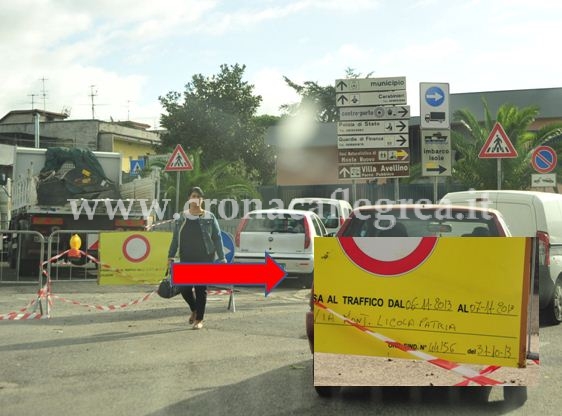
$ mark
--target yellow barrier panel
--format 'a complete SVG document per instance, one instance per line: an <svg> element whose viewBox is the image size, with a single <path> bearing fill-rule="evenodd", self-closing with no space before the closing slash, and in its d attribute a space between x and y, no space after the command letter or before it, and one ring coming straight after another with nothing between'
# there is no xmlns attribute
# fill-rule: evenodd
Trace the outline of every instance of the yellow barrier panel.
<svg viewBox="0 0 562 416"><path fill-rule="evenodd" d="M315 297L318 302L373 332L381 334L409 347L453 362L521 367L525 367L526 349L525 339L530 273L530 238L413 238L345 238L316 238L315 243ZM378 356L411 359L411 355L384 342L378 341L319 307L314 307L315 352Z"/></svg>
<svg viewBox="0 0 562 416"><path fill-rule="evenodd" d="M168 251L172 236L171 232L100 232L99 247L101 264L98 282L101 285L157 284L161 281L165 274L167 263Z"/></svg>

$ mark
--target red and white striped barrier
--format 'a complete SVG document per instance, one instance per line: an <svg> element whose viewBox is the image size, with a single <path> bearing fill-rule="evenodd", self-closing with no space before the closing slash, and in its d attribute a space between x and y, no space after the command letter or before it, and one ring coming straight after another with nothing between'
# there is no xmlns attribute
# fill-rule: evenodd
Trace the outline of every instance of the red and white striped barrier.
<svg viewBox="0 0 562 416"><path fill-rule="evenodd" d="M141 303L148 300L150 297L156 293L156 290L147 294L141 298L134 300L130 302L118 305L109 305L107 306L82 303L78 301L69 299L56 295L52 295L54 298L63 302L98 310L103 311L113 311L126 308L127 307L140 304Z"/></svg>
<svg viewBox="0 0 562 416"><path fill-rule="evenodd" d="M45 266L60 259L67 254L70 250L66 250L50 258L42 263L42 273L46 278L47 282L42 289L38 291L37 298L33 299L26 307L19 310L2 315L0 315L0 320L20 320L50 318L49 308L46 314L39 313L34 311L30 312L27 310L36 305L38 301L44 299L49 307L52 308L54 298L63 302L71 304L101 311L114 311L132 306L137 305L150 299L157 292L155 290L138 299L123 304L115 305L98 305L83 303L78 301L65 298L57 295L53 295L51 289L51 280ZM206 291L208 295L232 295L233 289L214 289ZM104 264L94 257L85 252L80 250L80 254L104 268L111 269L110 265ZM117 269L112 269L118 273L121 271Z"/></svg>
<svg viewBox="0 0 562 416"><path fill-rule="evenodd" d="M482 386L501 386L506 384L490 378L485 375L495 370L491 366L485 369L479 372L469 367L436 357L405 345L383 335L375 332L353 321L334 311L321 303L316 301L315 306L322 308L338 318L344 322L369 335L417 358L439 367L457 373L466 379L462 383L468 383L473 382Z"/></svg>

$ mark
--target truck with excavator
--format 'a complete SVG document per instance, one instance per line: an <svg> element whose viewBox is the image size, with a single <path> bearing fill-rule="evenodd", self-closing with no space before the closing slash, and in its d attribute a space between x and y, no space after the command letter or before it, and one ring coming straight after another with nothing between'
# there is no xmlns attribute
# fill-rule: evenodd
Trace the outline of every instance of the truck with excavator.
<svg viewBox="0 0 562 416"><path fill-rule="evenodd" d="M71 230L82 231L79 235L82 243L82 249L97 258L99 231L116 230L145 230L154 218L150 208L157 197L158 175L153 175L123 183L122 154L114 152L91 151L87 149L54 147L45 149L21 147L15 147L11 180L9 235L6 249L10 267L15 268L19 276L37 276L42 262L46 260L49 244L51 253L56 254L68 250ZM86 258L67 260L71 263L82 264L87 262ZM37 231L43 238L36 233L23 233L20 231Z"/></svg>

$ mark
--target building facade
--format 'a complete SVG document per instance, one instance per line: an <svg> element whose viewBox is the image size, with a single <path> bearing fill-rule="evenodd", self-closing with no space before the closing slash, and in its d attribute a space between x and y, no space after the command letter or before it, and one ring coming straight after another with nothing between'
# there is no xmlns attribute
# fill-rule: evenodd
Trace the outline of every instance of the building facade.
<svg viewBox="0 0 562 416"><path fill-rule="evenodd" d="M156 148L160 143L160 133L148 130L149 125L131 121L115 122L109 122L97 120L67 120L66 114L37 110L18 110L10 112L0 119L0 144L12 146L45 148L52 147L75 147L88 149L94 151L120 152L123 156L123 172L129 172L132 160L137 160L156 153ZM38 136L35 130L38 125Z"/></svg>

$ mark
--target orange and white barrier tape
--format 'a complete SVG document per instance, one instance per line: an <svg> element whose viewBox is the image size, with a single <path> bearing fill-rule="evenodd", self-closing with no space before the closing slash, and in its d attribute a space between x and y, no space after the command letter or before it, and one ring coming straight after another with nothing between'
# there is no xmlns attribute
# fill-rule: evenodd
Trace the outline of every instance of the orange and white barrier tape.
<svg viewBox="0 0 562 416"><path fill-rule="evenodd" d="M33 299L29 302L27 306L17 311L10 312L6 314L0 316L0 320L17 320L40 319L47 318L47 316L41 313L33 311L29 311L29 309L35 306L35 309L38 300L45 298L47 293L48 288L46 284L44 287L40 289L37 293L37 297Z"/></svg>
<svg viewBox="0 0 562 416"><path fill-rule="evenodd" d="M102 311L113 311L126 308L130 306L139 304L147 300L157 292L153 291L140 298L124 304L116 305L108 305L108 306L88 304L79 302L79 301L67 299L63 297L57 295L53 295L53 298L68 303L72 304Z"/></svg>
<svg viewBox="0 0 562 416"><path fill-rule="evenodd" d="M322 308L340 319L344 322L369 335L417 358L439 367L456 373L462 376L468 383L473 382L479 385L486 386L498 386L506 384L499 381L486 377L485 373L481 373L469 367L462 365L440 358L431 355L407 346L381 334L374 332L367 328L355 322L332 310L321 303L316 301L315 306Z"/></svg>

